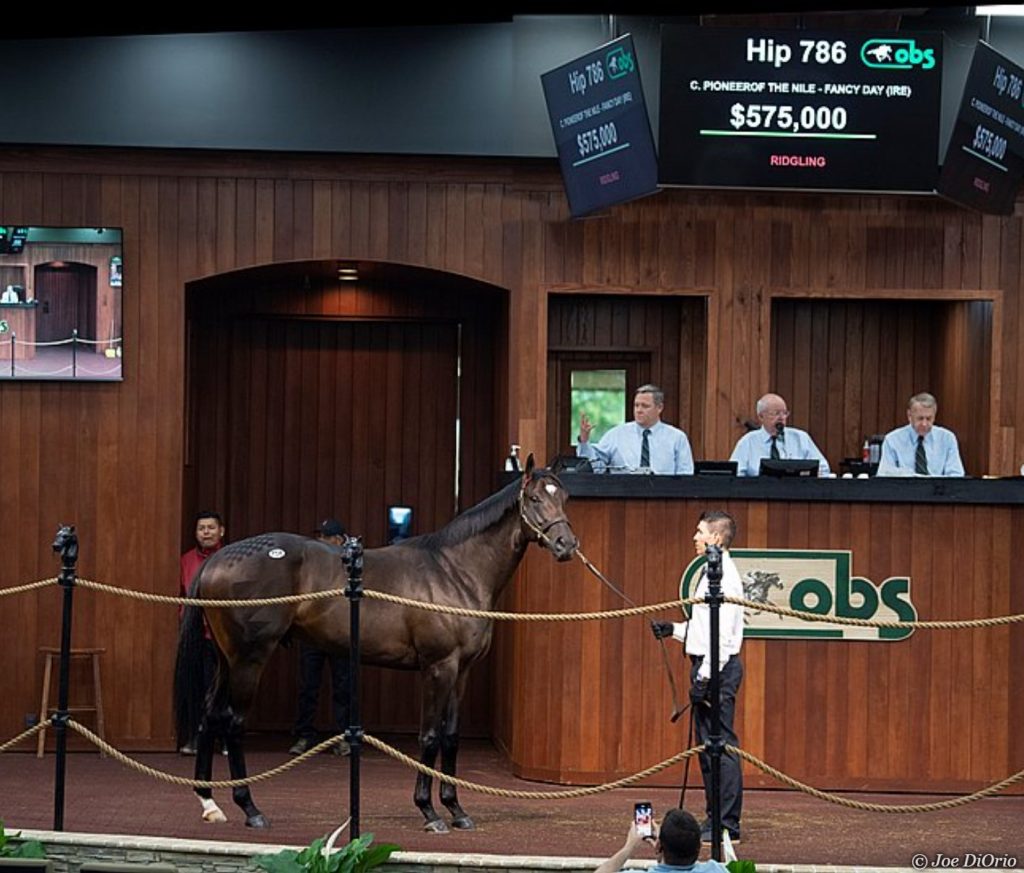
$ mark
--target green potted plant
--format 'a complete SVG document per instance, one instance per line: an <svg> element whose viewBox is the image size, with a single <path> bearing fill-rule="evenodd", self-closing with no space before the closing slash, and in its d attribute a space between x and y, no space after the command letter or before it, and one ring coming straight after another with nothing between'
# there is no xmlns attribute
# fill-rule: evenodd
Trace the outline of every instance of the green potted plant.
<svg viewBox="0 0 1024 873"><path fill-rule="evenodd" d="M0 818L0 857L25 858L41 859L46 857L42 844L38 841L34 840L19 841L16 845L10 841L19 836L19 832L7 834L4 829L4 821Z"/></svg>
<svg viewBox="0 0 1024 873"><path fill-rule="evenodd" d="M300 852L289 849L270 855L255 856L252 860L256 866L271 873L364 873L384 863L399 846L385 842L371 848L374 835L370 833L364 834L341 848L335 848L335 844L342 831L350 824L348 819L327 838L319 837Z"/></svg>

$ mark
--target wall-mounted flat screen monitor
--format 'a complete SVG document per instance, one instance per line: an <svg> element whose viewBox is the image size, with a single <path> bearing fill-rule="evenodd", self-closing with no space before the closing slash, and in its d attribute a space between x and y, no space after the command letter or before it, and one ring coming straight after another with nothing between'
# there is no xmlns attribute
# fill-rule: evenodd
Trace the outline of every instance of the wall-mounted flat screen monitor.
<svg viewBox="0 0 1024 873"><path fill-rule="evenodd" d="M577 217L657 191L657 160L632 37L627 34L579 58L544 74L541 78L571 213Z"/></svg>
<svg viewBox="0 0 1024 873"><path fill-rule="evenodd" d="M761 476L776 477L817 477L819 473L819 461L812 459L773 459L763 458L760 462L759 472Z"/></svg>
<svg viewBox="0 0 1024 873"><path fill-rule="evenodd" d="M388 529L387 540L388 544L394 544L410 537L411 535L413 510L410 506L393 505L387 507L387 525Z"/></svg>
<svg viewBox="0 0 1024 873"><path fill-rule="evenodd" d="M120 381L122 377L122 288L123 266L122 233L119 228L82 228L3 225L4 234L0 234L0 380Z"/></svg>
<svg viewBox="0 0 1024 873"><path fill-rule="evenodd" d="M662 33L662 64L659 151L659 184L670 186L890 192L932 192L937 178L942 36L938 33L870 31L826 31L665 26Z"/></svg>
<svg viewBox="0 0 1024 873"><path fill-rule="evenodd" d="M982 42L978 42L966 82L958 114L937 185L938 193L956 202L985 213L1012 214L1024 172L1024 69Z"/></svg>

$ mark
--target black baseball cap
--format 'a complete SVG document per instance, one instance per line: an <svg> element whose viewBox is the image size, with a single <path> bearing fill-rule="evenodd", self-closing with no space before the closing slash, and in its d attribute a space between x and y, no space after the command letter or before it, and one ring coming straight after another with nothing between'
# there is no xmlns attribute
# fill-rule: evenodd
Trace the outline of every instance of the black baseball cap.
<svg viewBox="0 0 1024 873"><path fill-rule="evenodd" d="M333 518L327 518L322 521L314 532L325 538L335 536L343 536L347 533L341 522Z"/></svg>

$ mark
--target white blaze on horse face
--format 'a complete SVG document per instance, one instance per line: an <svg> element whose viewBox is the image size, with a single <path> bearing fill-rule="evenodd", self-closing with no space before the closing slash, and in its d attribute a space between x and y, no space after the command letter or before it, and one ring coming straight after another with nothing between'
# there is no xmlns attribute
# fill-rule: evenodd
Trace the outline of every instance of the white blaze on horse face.
<svg viewBox="0 0 1024 873"><path fill-rule="evenodd" d="M203 821L210 823L217 823L226 822L227 819L223 812L212 798L206 799L200 798L203 809L202 817Z"/></svg>
<svg viewBox="0 0 1024 873"><path fill-rule="evenodd" d="M545 490L546 490L548 494L554 496L557 492L557 486L551 483L547 483L545 486Z"/></svg>

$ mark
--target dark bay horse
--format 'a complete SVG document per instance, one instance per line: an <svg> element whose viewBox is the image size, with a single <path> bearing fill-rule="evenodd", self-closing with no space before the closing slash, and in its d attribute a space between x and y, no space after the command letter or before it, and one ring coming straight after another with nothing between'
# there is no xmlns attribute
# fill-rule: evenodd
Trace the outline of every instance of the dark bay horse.
<svg viewBox="0 0 1024 873"><path fill-rule="evenodd" d="M547 470L534 470L532 455L523 476L461 515L437 532L364 552L364 588L437 603L491 611L532 541L541 542L561 561L570 560L578 543L563 509L567 494L556 476ZM245 777L246 769L242 740L245 721L267 659L286 633L332 653L347 654L349 641L349 605L345 597L272 606L200 609L188 607L182 620L175 671L175 712L179 746L197 735L196 779L211 779L214 737L223 738L232 779ZM440 750L442 772L454 775L458 748L459 710L470 668L488 651L492 636L491 620L442 614L365 598L360 608L360 661L367 664L420 671L423 684L419 740L421 762L433 767ZM339 548L290 533L269 533L228 545L209 558L193 581L189 596L201 599L238 599L280 596L347 587L347 571ZM426 820L425 829L440 832L449 830L432 805L430 777L418 774L413 798ZM202 678L203 612L218 648L219 669L208 692ZM456 787L442 782L439 800L452 813L452 827L468 829L475 825L458 802ZM254 804L249 787L234 788L233 800L245 811L247 826L266 827L270 824ZM206 821L225 821L209 789L197 789Z"/></svg>

